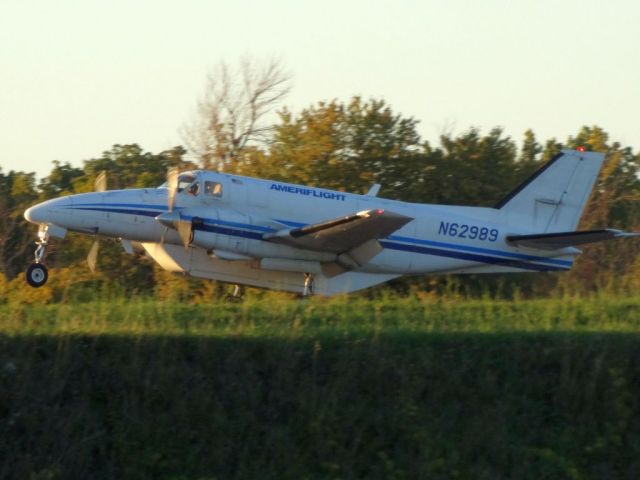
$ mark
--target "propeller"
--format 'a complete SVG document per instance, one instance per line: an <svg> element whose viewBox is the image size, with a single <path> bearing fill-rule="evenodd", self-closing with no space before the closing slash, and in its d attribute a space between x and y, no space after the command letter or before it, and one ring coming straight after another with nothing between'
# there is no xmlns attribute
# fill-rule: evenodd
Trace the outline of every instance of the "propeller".
<svg viewBox="0 0 640 480"><path fill-rule="evenodd" d="M99 239L97 235L96 236L93 243L90 248L87 258L87 263L89 268L92 273L95 272L97 264L99 249ZM103 192L107 190L107 174L106 170L102 170L98 175L95 180L94 185L94 192Z"/></svg>
<svg viewBox="0 0 640 480"><path fill-rule="evenodd" d="M192 220L184 220L179 216L177 221L177 225L176 225L178 233L182 241L185 248L188 248L191 242L192 238Z"/></svg>
<svg viewBox="0 0 640 480"><path fill-rule="evenodd" d="M103 169L98 175L95 180L94 185L94 191L97 192L103 192L107 190L107 171Z"/></svg>
<svg viewBox="0 0 640 480"><path fill-rule="evenodd" d="M100 243L97 237L96 237L90 249L88 254L87 259L88 266L91 272L94 273L96 268Z"/></svg>
<svg viewBox="0 0 640 480"><path fill-rule="evenodd" d="M179 211L174 211L176 196L179 184L179 171L177 167L172 167L167 172L167 184L168 194L167 198L168 204L168 211L155 218L168 228L172 228L176 230L185 248L189 247L192 237L192 221L183 217ZM163 235L161 241L163 244L165 235Z"/></svg>
<svg viewBox="0 0 640 480"><path fill-rule="evenodd" d="M168 203L168 211L171 212L173 211L175 203L175 199L178 188L179 176L179 171L177 167L171 167L167 172Z"/></svg>
<svg viewBox="0 0 640 480"><path fill-rule="evenodd" d="M156 220L167 227L176 230L185 248L188 248L192 241L193 225L202 219L196 217L189 219L181 215L179 211L166 212L157 216ZM164 234L160 242L164 244Z"/></svg>

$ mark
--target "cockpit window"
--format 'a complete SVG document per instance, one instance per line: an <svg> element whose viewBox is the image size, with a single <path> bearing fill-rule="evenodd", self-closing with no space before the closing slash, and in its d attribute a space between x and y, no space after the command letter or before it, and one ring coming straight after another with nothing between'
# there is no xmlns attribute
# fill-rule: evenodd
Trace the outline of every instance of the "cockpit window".
<svg viewBox="0 0 640 480"><path fill-rule="evenodd" d="M222 184L218 182L209 181L205 181L205 194L208 195L216 197L221 197L222 195Z"/></svg>
<svg viewBox="0 0 640 480"><path fill-rule="evenodd" d="M197 196L199 192L200 188L199 182L196 181L189 186L186 191L190 194L194 196Z"/></svg>
<svg viewBox="0 0 640 480"><path fill-rule="evenodd" d="M194 175L190 174L183 174L178 177L178 192L182 191L194 182L196 178Z"/></svg>

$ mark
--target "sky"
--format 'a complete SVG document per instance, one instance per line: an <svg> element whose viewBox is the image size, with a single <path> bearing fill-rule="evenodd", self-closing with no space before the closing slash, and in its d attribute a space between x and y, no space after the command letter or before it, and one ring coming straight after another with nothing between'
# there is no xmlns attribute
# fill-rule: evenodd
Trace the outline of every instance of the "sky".
<svg viewBox="0 0 640 480"><path fill-rule="evenodd" d="M345 102L354 95L385 99L397 114L418 119L422 138L436 143L441 133L460 134L475 126L486 132L499 125L518 142L525 130L531 127L541 141L554 136L563 141L585 125L599 125L609 132L613 140L640 150L640 2L629 0L594 1L588 0L380 1L324 0L320 3L295 0L249 1L183 0L36 1L3 3L0 18L0 167L4 170L35 171L40 178L50 171L54 159L81 167L83 160L98 157L114 144L137 143L153 153L184 143L179 130L194 117L198 100L203 94L207 74L220 60L233 64L246 55L258 60L278 58L293 75L293 89L282 105L296 112L321 100L339 99Z"/></svg>

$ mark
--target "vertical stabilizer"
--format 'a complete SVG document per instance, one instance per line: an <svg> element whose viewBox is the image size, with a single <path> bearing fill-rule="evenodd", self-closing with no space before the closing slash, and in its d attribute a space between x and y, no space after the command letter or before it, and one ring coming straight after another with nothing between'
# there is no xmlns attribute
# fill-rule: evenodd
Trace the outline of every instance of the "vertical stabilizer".
<svg viewBox="0 0 640 480"><path fill-rule="evenodd" d="M604 153L562 150L562 152L552 159L495 206L507 216L510 224L520 224L536 232L575 231L604 160Z"/></svg>

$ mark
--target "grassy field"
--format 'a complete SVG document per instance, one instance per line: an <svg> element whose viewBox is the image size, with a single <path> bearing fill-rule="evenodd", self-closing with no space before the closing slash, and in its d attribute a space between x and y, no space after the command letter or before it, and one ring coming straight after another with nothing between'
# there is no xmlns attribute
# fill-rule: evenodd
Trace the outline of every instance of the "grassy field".
<svg viewBox="0 0 640 480"><path fill-rule="evenodd" d="M23 479L111 478L212 479L356 479L361 478L562 479L640 478L640 298L601 297L509 302L482 300L421 301L414 298L367 300L352 298L293 301L271 297L234 304L189 305L124 299L70 305L0 305L0 478Z"/></svg>

